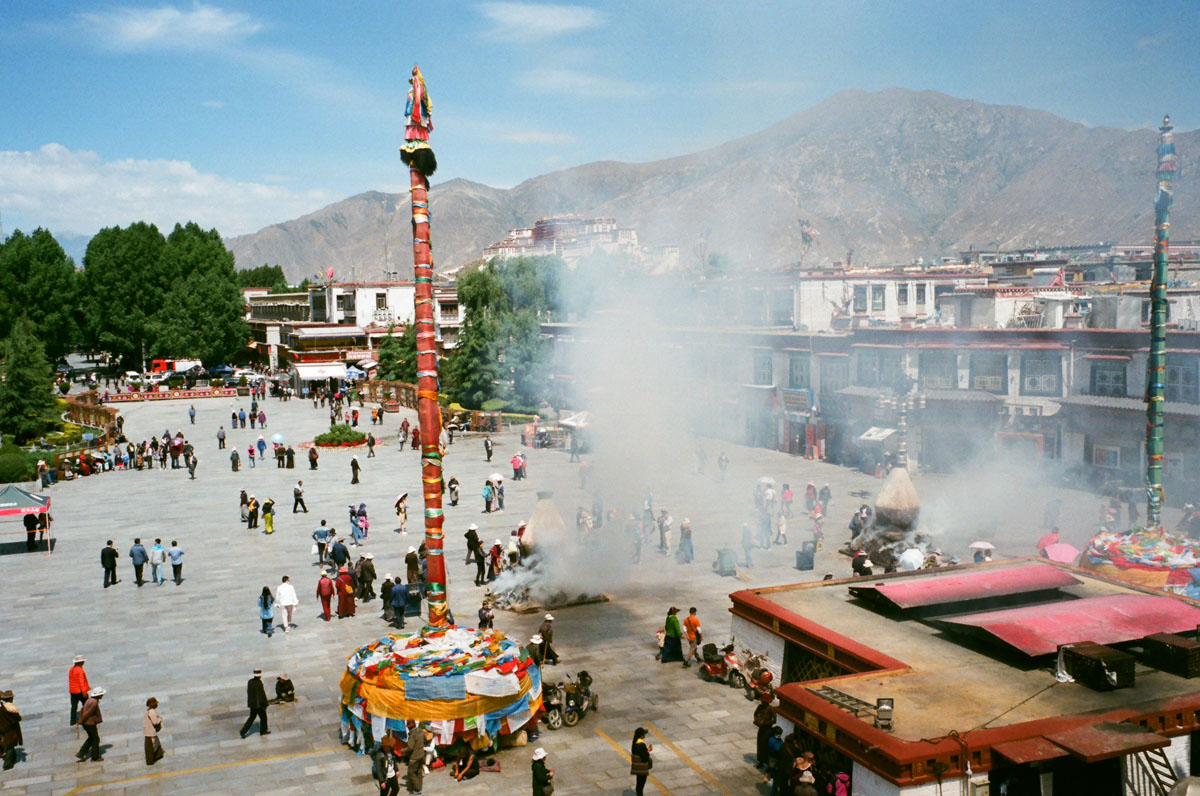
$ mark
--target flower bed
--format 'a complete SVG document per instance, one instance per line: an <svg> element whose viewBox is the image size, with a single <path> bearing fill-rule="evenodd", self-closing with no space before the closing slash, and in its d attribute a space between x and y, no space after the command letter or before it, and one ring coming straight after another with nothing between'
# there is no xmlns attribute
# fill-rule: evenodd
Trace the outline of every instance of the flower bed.
<svg viewBox="0 0 1200 796"><path fill-rule="evenodd" d="M346 425L336 425L329 431L315 437L314 442L316 446L328 448L341 447L357 447L365 444L367 435Z"/></svg>

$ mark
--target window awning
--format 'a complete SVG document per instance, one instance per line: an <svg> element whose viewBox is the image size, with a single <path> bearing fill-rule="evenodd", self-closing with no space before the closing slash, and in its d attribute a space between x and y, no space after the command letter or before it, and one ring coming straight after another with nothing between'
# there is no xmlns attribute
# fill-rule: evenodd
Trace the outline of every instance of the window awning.
<svg viewBox="0 0 1200 796"><path fill-rule="evenodd" d="M310 364L297 364L293 366L297 374L302 381L322 380L330 378L345 379L347 375L347 370L344 364L338 363L314 363Z"/></svg>

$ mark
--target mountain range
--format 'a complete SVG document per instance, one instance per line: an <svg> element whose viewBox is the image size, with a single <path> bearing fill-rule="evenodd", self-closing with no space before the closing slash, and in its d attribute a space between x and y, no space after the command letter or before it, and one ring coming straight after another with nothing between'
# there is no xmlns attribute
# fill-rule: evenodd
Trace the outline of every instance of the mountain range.
<svg viewBox="0 0 1200 796"><path fill-rule="evenodd" d="M440 271L475 259L510 228L533 225L538 218L562 213L615 217L621 226L635 228L643 245L677 244L686 262L703 236L709 252L726 254L738 265L768 266L796 262L801 248L801 218L821 233L805 262L840 261L853 249L855 262L879 264L939 256L967 249L1104 241L1145 242L1152 240L1157 132L1085 126L1042 111L965 100L930 91L891 89L875 92L846 90L765 130L704 151L654 162L595 162L535 177L504 190L458 178L433 186L430 191L436 266ZM332 267L340 279L380 279L387 268L406 275L411 267L408 196L371 191L347 198L308 215L227 240L241 267L278 263L294 281ZM1174 239L1200 238L1200 182L1190 179L1200 158L1200 131L1175 132L1181 171L1172 222Z"/></svg>

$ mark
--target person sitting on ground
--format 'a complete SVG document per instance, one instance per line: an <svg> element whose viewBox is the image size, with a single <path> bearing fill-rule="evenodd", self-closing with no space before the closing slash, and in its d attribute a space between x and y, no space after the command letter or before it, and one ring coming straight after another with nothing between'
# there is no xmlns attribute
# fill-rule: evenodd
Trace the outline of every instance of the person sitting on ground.
<svg viewBox="0 0 1200 796"><path fill-rule="evenodd" d="M465 779L471 779L479 774L479 764L477 760L475 751L472 749L467 749L465 757L460 754L454 765L453 774L456 781L461 781Z"/></svg>
<svg viewBox="0 0 1200 796"><path fill-rule="evenodd" d="M276 699L276 703L291 702L295 701L295 689L293 683L288 677L287 673L282 673L277 676L277 680L275 685Z"/></svg>

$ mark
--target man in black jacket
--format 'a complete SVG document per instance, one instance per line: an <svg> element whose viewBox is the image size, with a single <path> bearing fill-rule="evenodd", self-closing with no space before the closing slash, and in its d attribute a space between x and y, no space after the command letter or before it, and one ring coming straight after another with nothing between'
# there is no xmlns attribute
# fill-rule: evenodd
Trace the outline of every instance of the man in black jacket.
<svg viewBox="0 0 1200 796"><path fill-rule="evenodd" d="M262 682L262 669L254 669L252 678L247 683L247 704L251 714L240 730L240 736L244 739L257 717L260 724L260 736L270 734L266 712L268 701L265 689Z"/></svg>
<svg viewBox="0 0 1200 796"><path fill-rule="evenodd" d="M104 580L103 585L105 589L120 582L117 577L117 563L119 556L119 552L114 548L114 544L112 540L107 540L106 547L102 548L100 558L104 572Z"/></svg>

